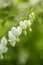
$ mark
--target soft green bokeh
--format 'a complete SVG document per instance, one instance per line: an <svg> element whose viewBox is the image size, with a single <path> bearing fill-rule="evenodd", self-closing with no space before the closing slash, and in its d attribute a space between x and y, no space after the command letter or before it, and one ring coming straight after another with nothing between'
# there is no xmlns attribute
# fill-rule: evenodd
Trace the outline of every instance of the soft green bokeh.
<svg viewBox="0 0 43 65"><path fill-rule="evenodd" d="M11 28L13 26L17 26L19 24L20 20L28 19L28 16L30 12L31 14L31 10L32 8L35 13L35 20L33 21L32 28L33 31L31 32L30 33L27 29L27 33L26 37L23 33L20 37L20 42L15 44L17 45L13 48L14 47L10 46L9 42L8 44L8 48L9 48L8 52L4 55L4 59L2 61L0 58L0 65L10 65L8 64L13 65L43 65L43 1L36 3L35 5L29 4L29 0L18 0L15 5L14 3L12 6L12 3L10 7L9 5L9 7L0 9L0 41L3 35L7 37L8 39L8 32Z"/></svg>

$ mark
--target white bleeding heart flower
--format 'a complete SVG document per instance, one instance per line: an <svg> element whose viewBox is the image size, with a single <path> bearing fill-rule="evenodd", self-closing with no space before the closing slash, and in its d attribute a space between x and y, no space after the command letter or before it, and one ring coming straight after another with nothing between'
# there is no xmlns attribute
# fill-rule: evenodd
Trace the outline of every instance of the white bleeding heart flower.
<svg viewBox="0 0 43 65"><path fill-rule="evenodd" d="M15 46L16 36L11 32L13 31L9 31L8 35L10 44L13 46Z"/></svg>
<svg viewBox="0 0 43 65"><path fill-rule="evenodd" d="M27 27L26 23L21 21L20 20L20 24L19 24L22 29L26 29Z"/></svg>
<svg viewBox="0 0 43 65"><path fill-rule="evenodd" d="M7 40L4 36L1 40L0 45L0 58L3 59L3 54L7 52L8 50L7 44Z"/></svg>
<svg viewBox="0 0 43 65"><path fill-rule="evenodd" d="M17 36L17 28L16 27L12 27L11 30L14 35Z"/></svg>
<svg viewBox="0 0 43 65"><path fill-rule="evenodd" d="M24 21L27 26L27 27L32 25L30 18L29 20L24 20Z"/></svg>
<svg viewBox="0 0 43 65"><path fill-rule="evenodd" d="M8 45L7 44L7 40L4 36L1 40L1 44L4 46Z"/></svg>
<svg viewBox="0 0 43 65"><path fill-rule="evenodd" d="M17 28L17 36L20 36L22 33L22 29L19 25Z"/></svg>
<svg viewBox="0 0 43 65"><path fill-rule="evenodd" d="M11 32L12 30L12 33L16 36L20 36L22 32L22 29L19 25L16 29L16 27L12 27Z"/></svg>
<svg viewBox="0 0 43 65"><path fill-rule="evenodd" d="M14 41L10 40L10 44L13 48L16 44L16 41Z"/></svg>
<svg viewBox="0 0 43 65"><path fill-rule="evenodd" d="M3 53L6 53L8 51L8 47L3 47Z"/></svg>
<svg viewBox="0 0 43 65"><path fill-rule="evenodd" d="M13 31L9 31L8 34L9 40L13 40L11 41L16 40L16 36L11 32Z"/></svg>

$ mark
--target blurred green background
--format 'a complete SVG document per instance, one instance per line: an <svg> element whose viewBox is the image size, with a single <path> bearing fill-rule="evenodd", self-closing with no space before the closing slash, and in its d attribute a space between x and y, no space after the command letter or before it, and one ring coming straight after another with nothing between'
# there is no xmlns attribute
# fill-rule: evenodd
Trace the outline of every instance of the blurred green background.
<svg viewBox="0 0 43 65"><path fill-rule="evenodd" d="M27 31L27 35L25 37L23 33L20 38L20 42L15 44L17 45L13 48L14 47L10 46L9 42L8 44L8 48L9 48L8 52L4 55L4 59L2 61L0 58L0 65L10 65L8 64L13 65L43 65L43 0L0 0L0 41L3 35L7 37L8 39L8 32L11 28L13 26L17 26L19 24L20 20L24 20L28 18L29 14L30 12L31 14L31 8L35 13L35 20L33 21L32 28L33 31L31 32Z"/></svg>

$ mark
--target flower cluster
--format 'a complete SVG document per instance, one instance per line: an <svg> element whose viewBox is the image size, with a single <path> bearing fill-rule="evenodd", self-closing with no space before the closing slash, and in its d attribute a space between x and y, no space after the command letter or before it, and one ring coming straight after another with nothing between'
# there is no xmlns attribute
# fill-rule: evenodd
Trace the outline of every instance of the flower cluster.
<svg viewBox="0 0 43 65"><path fill-rule="evenodd" d="M1 40L0 45L0 58L3 59L3 54L7 52L8 48L7 47L7 40L4 36Z"/></svg>
<svg viewBox="0 0 43 65"><path fill-rule="evenodd" d="M15 27L12 27L10 31L9 30L8 34L10 45L12 45L14 47L17 41L18 43L20 39L19 38L19 37L23 32L24 31L25 36L27 33L26 29L29 28L29 31L32 31L31 27L32 23L32 22L35 18L34 12L31 12L30 16L29 14L29 19L28 20L20 21L19 26Z"/></svg>
<svg viewBox="0 0 43 65"><path fill-rule="evenodd" d="M24 34L26 35L26 30L28 26L31 32L32 31L31 27L31 23L32 24L30 20L23 20L25 21L20 21L19 26L17 27L12 27L10 31L8 33L9 41L12 46L15 46L17 40L18 42L19 40L19 36L23 33L21 32L25 31Z"/></svg>
<svg viewBox="0 0 43 65"><path fill-rule="evenodd" d="M35 18L35 16L34 12L31 12L31 14L29 14L29 19L28 20L20 21L19 26L15 27L12 27L10 31L8 33L8 41L4 36L1 40L0 45L0 58L3 59L3 54L7 52L8 49L7 44L7 43L9 41L11 46L13 46L14 47L17 41L18 42L21 40L19 39L23 32L24 32L25 36L27 33L26 29L29 28L29 31L32 31L31 27L32 23L32 22Z"/></svg>

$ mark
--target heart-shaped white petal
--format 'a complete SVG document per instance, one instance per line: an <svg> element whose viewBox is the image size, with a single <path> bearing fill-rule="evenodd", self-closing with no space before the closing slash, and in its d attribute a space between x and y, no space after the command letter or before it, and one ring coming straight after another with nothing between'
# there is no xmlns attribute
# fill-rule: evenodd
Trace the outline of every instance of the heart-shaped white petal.
<svg viewBox="0 0 43 65"><path fill-rule="evenodd" d="M7 40L4 36L1 41L1 44L4 46L8 45L7 44Z"/></svg>
<svg viewBox="0 0 43 65"><path fill-rule="evenodd" d="M19 25L17 28L17 36L20 36L22 33L22 29Z"/></svg>
<svg viewBox="0 0 43 65"><path fill-rule="evenodd" d="M9 30L8 35L9 39L12 40L16 40L16 36L10 31Z"/></svg>
<svg viewBox="0 0 43 65"><path fill-rule="evenodd" d="M27 27L26 23L21 21L20 20L20 24L19 24L22 29L26 29Z"/></svg>

